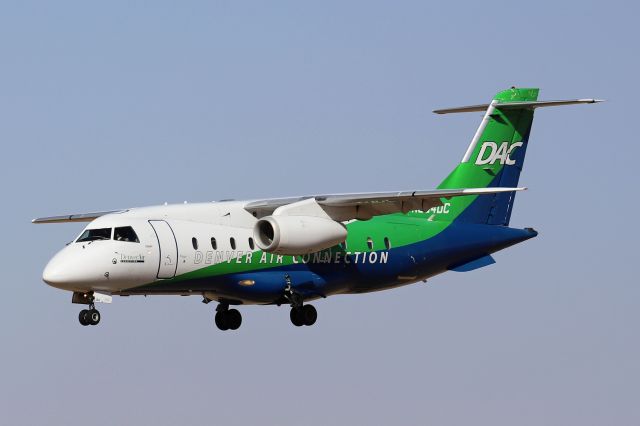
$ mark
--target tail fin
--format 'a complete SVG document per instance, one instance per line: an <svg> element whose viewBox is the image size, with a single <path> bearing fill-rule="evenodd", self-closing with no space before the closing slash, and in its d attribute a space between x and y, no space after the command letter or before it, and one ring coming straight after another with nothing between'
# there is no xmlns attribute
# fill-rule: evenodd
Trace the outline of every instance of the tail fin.
<svg viewBox="0 0 640 426"><path fill-rule="evenodd" d="M438 187L440 189L496 187L517 187L523 166L535 108L580 103L593 103L598 101L591 99L560 101L537 101L539 88L513 88L498 93L490 104L433 111L437 113L485 111L484 117L460 163ZM457 197L449 201L448 213L437 214L432 220L456 221L508 226L514 202L515 192L482 196Z"/></svg>

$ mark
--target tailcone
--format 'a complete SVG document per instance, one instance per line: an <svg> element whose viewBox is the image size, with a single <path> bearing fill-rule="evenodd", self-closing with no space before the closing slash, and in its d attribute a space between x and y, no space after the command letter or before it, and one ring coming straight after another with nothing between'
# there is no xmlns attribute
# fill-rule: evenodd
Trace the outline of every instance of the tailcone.
<svg viewBox="0 0 640 426"><path fill-rule="evenodd" d="M537 236L538 232L531 228L518 229L505 226L470 224L459 224L451 227L454 234L450 234L447 239L449 244L449 249L442 254L449 257L451 261L467 261L482 256L491 254L527 240Z"/></svg>
<svg viewBox="0 0 640 426"><path fill-rule="evenodd" d="M534 228L526 228L522 229L498 226L500 227L496 227L495 244L492 251L497 251L530 239L535 237L539 234Z"/></svg>

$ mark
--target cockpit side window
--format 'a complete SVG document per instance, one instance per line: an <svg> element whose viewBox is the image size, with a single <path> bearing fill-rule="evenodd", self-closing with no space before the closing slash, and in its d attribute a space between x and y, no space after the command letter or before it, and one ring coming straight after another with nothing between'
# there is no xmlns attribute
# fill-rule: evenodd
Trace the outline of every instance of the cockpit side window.
<svg viewBox="0 0 640 426"><path fill-rule="evenodd" d="M131 226L126 226L124 227L116 227L114 233L114 239L117 241L132 242L139 243L139 239L138 239L137 235Z"/></svg>
<svg viewBox="0 0 640 426"><path fill-rule="evenodd" d="M88 242L98 240L111 240L111 232L112 228L101 228L99 229L86 229L82 234L75 242Z"/></svg>

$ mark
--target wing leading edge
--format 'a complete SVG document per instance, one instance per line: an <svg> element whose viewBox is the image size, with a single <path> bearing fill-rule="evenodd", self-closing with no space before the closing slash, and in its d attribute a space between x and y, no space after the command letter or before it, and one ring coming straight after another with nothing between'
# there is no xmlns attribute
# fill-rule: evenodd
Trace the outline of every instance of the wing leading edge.
<svg viewBox="0 0 640 426"><path fill-rule="evenodd" d="M482 195L525 190L527 188L466 188L460 189L426 190L390 192L337 194L282 198L251 201L244 205L244 209L260 217L271 215L277 208L306 200L313 199L333 220L342 221L354 219L368 219L374 216L417 210L425 211L431 208L442 205L442 199L463 196ZM37 218L31 221L35 224L61 223L76 222L89 222L107 214L123 212L127 210L112 210L97 212L72 214Z"/></svg>

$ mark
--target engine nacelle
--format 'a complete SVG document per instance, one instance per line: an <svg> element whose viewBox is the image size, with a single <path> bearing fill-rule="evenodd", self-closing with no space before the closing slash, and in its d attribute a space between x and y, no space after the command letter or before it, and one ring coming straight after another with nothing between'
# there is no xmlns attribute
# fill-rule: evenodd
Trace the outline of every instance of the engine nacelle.
<svg viewBox="0 0 640 426"><path fill-rule="evenodd" d="M347 235L347 231L344 225L331 219L311 216L268 216L258 220L254 228L254 238L259 248L267 252L286 255L301 255L313 253L336 245L344 241Z"/></svg>

